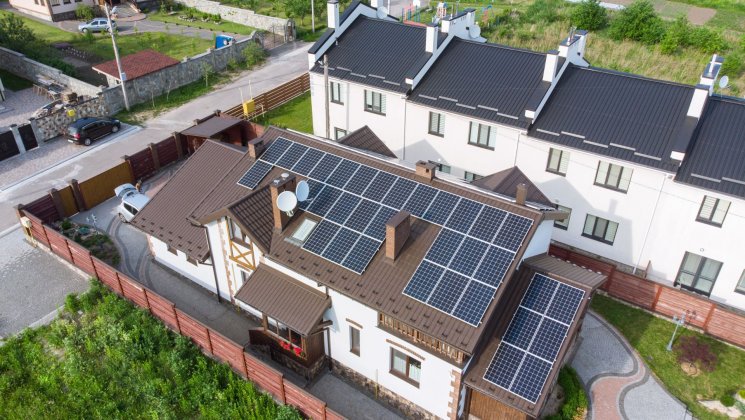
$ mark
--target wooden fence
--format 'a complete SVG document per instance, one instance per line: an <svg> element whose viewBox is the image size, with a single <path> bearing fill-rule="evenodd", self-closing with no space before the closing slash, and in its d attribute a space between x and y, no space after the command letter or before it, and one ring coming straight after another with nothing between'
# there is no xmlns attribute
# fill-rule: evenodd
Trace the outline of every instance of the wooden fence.
<svg viewBox="0 0 745 420"><path fill-rule="evenodd" d="M254 110L247 115L244 115L243 105L238 105L223 112L223 114L239 118L252 119L263 114L268 111L276 108L310 90L309 72L304 74L269 91L261 94L253 98L254 102Z"/></svg>
<svg viewBox="0 0 745 420"><path fill-rule="evenodd" d="M551 245L549 253L559 258L570 261L576 264L602 273L608 276L608 280L601 288L611 296L658 314L669 317L679 316L685 312L687 322L712 336L738 346L745 347L745 316L738 311L727 308L711 300L697 294L660 284L653 281L616 270L615 265L597 260L577 252L555 245Z"/></svg>
<svg viewBox="0 0 745 420"><path fill-rule="evenodd" d="M111 290L149 312L171 329L189 338L205 353L220 361L228 364L236 373L249 380L284 404L289 404L295 407L305 416L312 419L344 419L340 415L327 407L325 402L315 397L286 379L280 372L244 351L243 347L224 336L177 308L175 304L128 276L91 255L90 251L66 237L45 223L26 206L18 207L18 217L28 217L31 222L30 232L33 237L52 252L90 275L97 278Z"/></svg>

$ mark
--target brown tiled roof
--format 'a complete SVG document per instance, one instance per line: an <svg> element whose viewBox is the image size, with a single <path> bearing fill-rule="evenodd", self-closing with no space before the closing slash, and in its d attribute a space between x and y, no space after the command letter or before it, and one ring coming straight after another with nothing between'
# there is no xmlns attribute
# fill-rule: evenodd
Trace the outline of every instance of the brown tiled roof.
<svg viewBox="0 0 745 420"><path fill-rule="evenodd" d="M161 53L147 49L121 58L122 68L128 81L138 78L171 66L177 65L179 61ZM111 60L92 67L94 70L120 80L118 68L115 60Z"/></svg>
<svg viewBox="0 0 745 420"><path fill-rule="evenodd" d="M303 284L280 272L261 264L240 289L234 297L239 300L269 316L278 320L302 335L307 336L318 324L324 313L331 305L331 299L323 293Z"/></svg>
<svg viewBox="0 0 745 420"><path fill-rule="evenodd" d="M168 182L132 220L132 224L146 233L166 243L200 261L206 259L210 251L204 228L195 226L188 220L199 199L208 195L225 175L225 168L230 168L242 159L244 153L240 150L225 144L212 141L207 141L190 157Z"/></svg>
<svg viewBox="0 0 745 420"><path fill-rule="evenodd" d="M265 187L252 194L232 205L228 209L231 218L247 229L251 236L265 252L269 252L273 230L273 218L271 196L269 187Z"/></svg>
<svg viewBox="0 0 745 420"><path fill-rule="evenodd" d="M368 126L364 126L356 130L339 139L338 142L347 146L362 150L373 152L387 157L396 158L396 156Z"/></svg>
<svg viewBox="0 0 745 420"><path fill-rule="evenodd" d="M182 135L192 136L204 138L211 138L236 125L240 124L243 120L238 118L227 116L215 116L201 123L181 131Z"/></svg>
<svg viewBox="0 0 745 420"><path fill-rule="evenodd" d="M519 168L515 166L479 179L472 182L472 185L510 197L515 198L517 187L521 183L526 185L528 190L527 201L538 204L553 207L553 203L540 190Z"/></svg>

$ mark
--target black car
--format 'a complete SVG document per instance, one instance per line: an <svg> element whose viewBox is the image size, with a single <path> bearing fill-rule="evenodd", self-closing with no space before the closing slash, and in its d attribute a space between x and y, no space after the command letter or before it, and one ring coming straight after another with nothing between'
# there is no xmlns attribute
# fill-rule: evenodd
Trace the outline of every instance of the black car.
<svg viewBox="0 0 745 420"><path fill-rule="evenodd" d="M79 119L69 125L66 136L69 142L89 146L92 141L109 134L118 132L121 127L121 122L115 119L89 117Z"/></svg>

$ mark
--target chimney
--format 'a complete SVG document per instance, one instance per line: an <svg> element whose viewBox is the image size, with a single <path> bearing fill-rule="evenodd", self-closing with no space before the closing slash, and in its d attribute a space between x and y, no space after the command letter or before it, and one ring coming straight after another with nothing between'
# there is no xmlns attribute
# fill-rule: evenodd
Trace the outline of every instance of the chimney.
<svg viewBox="0 0 745 420"><path fill-rule="evenodd" d="M264 151L265 147L263 140L264 139L258 138L253 140L248 143L248 153L250 157L254 159L258 159Z"/></svg>
<svg viewBox="0 0 745 420"><path fill-rule="evenodd" d="M711 87L703 84L699 84L693 92L692 99L687 112L687 117L692 117L698 119L702 116L703 110L709 97L711 93Z"/></svg>
<svg viewBox="0 0 745 420"><path fill-rule="evenodd" d="M425 161L421 161L416 162L416 175L424 181L432 181L435 176L436 165L432 163Z"/></svg>
<svg viewBox="0 0 745 420"><path fill-rule="evenodd" d="M548 82L553 82L555 78L558 64L559 51L555 50L551 50L546 54L546 58L543 75L543 81Z"/></svg>
<svg viewBox="0 0 745 420"><path fill-rule="evenodd" d="M395 260L403 246L406 242L410 235L411 227L411 221L410 212L403 210L401 210L390 218L386 224L385 254L388 259Z"/></svg>
<svg viewBox="0 0 745 420"><path fill-rule="evenodd" d="M328 22L327 24L328 28L334 29L338 28L339 24L339 7L338 0L328 0L327 5L327 12Z"/></svg>
<svg viewBox="0 0 745 420"><path fill-rule="evenodd" d="M437 27L432 24L428 24L426 28L426 32L425 51L428 53L434 53L437 49L438 36L437 31Z"/></svg>
<svg viewBox="0 0 745 420"><path fill-rule="evenodd" d="M517 185L516 192L516 204L522 206L524 206L526 202L527 196L527 185L523 183L521 183Z"/></svg>
<svg viewBox="0 0 745 420"><path fill-rule="evenodd" d="M378 0L370 0L370 6L377 9L379 6Z"/></svg>
<svg viewBox="0 0 745 420"><path fill-rule="evenodd" d="M701 85L709 86L711 92L713 92L713 88L724 60L724 58L715 54L714 54L711 61L707 64L701 77L699 83Z"/></svg>
<svg viewBox="0 0 745 420"><path fill-rule="evenodd" d="M571 31L567 38L563 40L559 47L559 56L564 57L572 63L578 65L586 66L587 65L584 59L584 55L586 43L587 31L581 30Z"/></svg>
<svg viewBox="0 0 745 420"><path fill-rule="evenodd" d="M274 228L282 231L286 226L290 219L285 212L280 210L277 205L277 198L279 194L287 190L294 191L296 182L295 176L291 174L282 174L282 177L275 179L270 185L271 202L274 224Z"/></svg>

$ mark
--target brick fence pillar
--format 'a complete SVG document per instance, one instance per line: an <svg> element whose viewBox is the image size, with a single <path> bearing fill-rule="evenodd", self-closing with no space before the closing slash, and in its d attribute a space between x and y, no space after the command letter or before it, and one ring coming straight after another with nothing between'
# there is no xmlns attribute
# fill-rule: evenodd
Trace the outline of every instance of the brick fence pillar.
<svg viewBox="0 0 745 420"><path fill-rule="evenodd" d="M83 195L81 191L77 180L72 178L69 182L75 201L79 211L83 211L87 209Z"/></svg>

